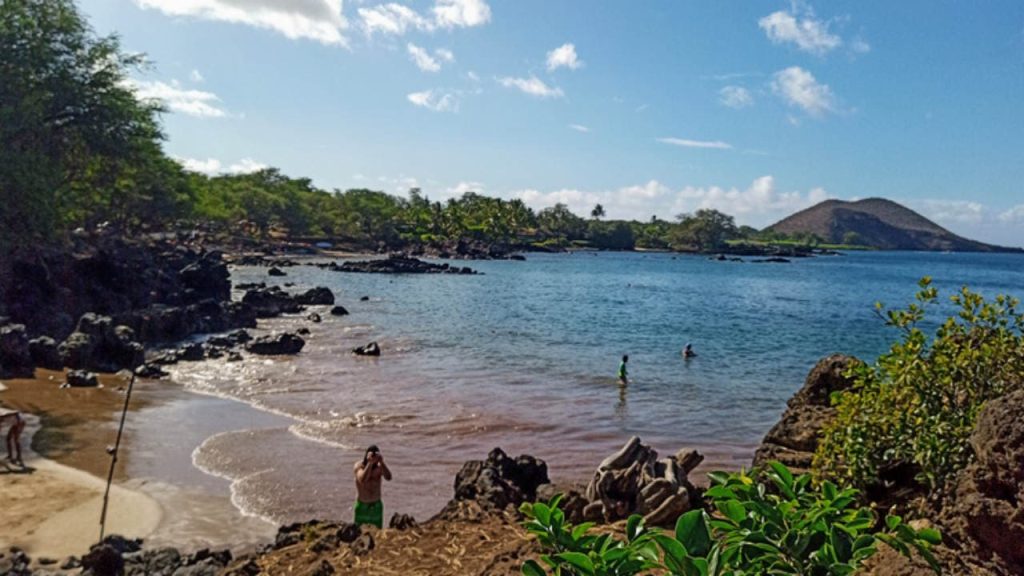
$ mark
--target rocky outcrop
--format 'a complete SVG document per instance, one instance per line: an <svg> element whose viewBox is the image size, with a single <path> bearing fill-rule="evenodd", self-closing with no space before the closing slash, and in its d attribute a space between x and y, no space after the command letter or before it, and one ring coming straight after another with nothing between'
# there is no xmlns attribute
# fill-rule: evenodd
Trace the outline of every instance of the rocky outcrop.
<svg viewBox="0 0 1024 576"><path fill-rule="evenodd" d="M36 366L52 370L60 370L63 366L58 347L58 343L54 339L47 336L41 336L29 341L29 349L32 361Z"/></svg>
<svg viewBox="0 0 1024 576"><path fill-rule="evenodd" d="M296 302L302 305L333 305L335 301L334 293L329 288L323 287L316 287L294 297Z"/></svg>
<svg viewBox="0 0 1024 576"><path fill-rule="evenodd" d="M402 274L444 273L455 274L475 274L478 273L468 267L451 266L447 263L435 264L427 262L414 258L402 255L392 255L387 258L374 260L346 262L339 266L333 262L328 265L328 269L343 272Z"/></svg>
<svg viewBox="0 0 1024 576"><path fill-rule="evenodd" d="M122 369L133 369L143 363L144 357L143 346L135 341L135 333L129 326L115 325L110 317L87 313L81 317L75 330L58 348L61 361L64 366L75 369L84 369L105 372L115 372Z"/></svg>
<svg viewBox="0 0 1024 576"><path fill-rule="evenodd" d="M266 318L275 317L283 314L298 313L302 311L302 306L297 302L295 297L276 286L266 288L259 288L247 291L241 301L254 309L258 318Z"/></svg>
<svg viewBox="0 0 1024 576"><path fill-rule="evenodd" d="M852 379L845 377L846 371L861 362L854 357L837 354L821 359L808 375L804 385L787 403L787 408L780 420L766 435L755 454L753 464L758 467L774 459L783 463L795 473L801 473L809 470L814 453L818 445L820 431L824 425L834 417L835 411L830 405L830 395L834 392L848 389L852 384Z"/></svg>
<svg viewBox="0 0 1024 576"><path fill-rule="evenodd" d="M32 377L34 370L34 365L31 354L29 342L26 331L25 326L20 324L7 324L0 327L0 378Z"/></svg>
<svg viewBox="0 0 1024 576"><path fill-rule="evenodd" d="M969 556L973 561L997 574L1024 574L1024 390L1020 390L989 402L982 410L970 441L976 460L959 474L952 494L946 501L937 520L942 527L945 537L960 554Z"/></svg>
<svg viewBox="0 0 1024 576"><path fill-rule="evenodd" d="M681 450L673 456L660 459L654 449L641 443L640 439L634 435L619 451L605 459L599 466L584 495L590 503L585 507L583 513L584 519L611 522L636 514L643 515L648 525L663 526L674 523L679 515L699 505L700 498L695 488L688 480L688 475L703 459L702 455L692 450Z"/></svg>
<svg viewBox="0 0 1024 576"><path fill-rule="evenodd" d="M213 551L202 549L190 554L185 554L174 548L169 547L143 550L142 541L138 539L130 540L112 534L98 544L93 545L88 553L81 558L82 576L142 576L147 575L172 576L216 576L232 562L232 554L229 550Z"/></svg>
<svg viewBox="0 0 1024 576"><path fill-rule="evenodd" d="M297 335L289 333L282 333L262 336L246 344L246 350L253 354L266 355L290 355L299 353L305 345L305 340Z"/></svg>
<svg viewBox="0 0 1024 576"><path fill-rule="evenodd" d="M330 314L334 316L344 316L349 314L349 311L345 307L340 305L336 305L331 308Z"/></svg>
<svg viewBox="0 0 1024 576"><path fill-rule="evenodd" d="M514 459L509 457L499 448L494 448L485 460L466 461L456 476L454 484L454 496L438 517L444 517L458 514L459 502L473 501L485 510L501 510L509 506L517 506L523 502L535 500L538 487L548 483L547 466L544 461L528 455L521 455Z"/></svg>
<svg viewBox="0 0 1024 576"><path fill-rule="evenodd" d="M96 374L83 370L69 370L66 375L66 385L70 387L97 387L99 384L98 378Z"/></svg>

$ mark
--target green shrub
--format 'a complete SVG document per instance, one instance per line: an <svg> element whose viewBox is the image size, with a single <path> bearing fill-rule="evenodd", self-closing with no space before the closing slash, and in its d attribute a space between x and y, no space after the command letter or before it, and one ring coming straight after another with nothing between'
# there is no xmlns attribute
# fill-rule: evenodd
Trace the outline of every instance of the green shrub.
<svg viewBox="0 0 1024 576"><path fill-rule="evenodd" d="M1024 317L1016 311L1018 300L1001 295L990 302L965 287L951 298L959 312L941 324L930 341L918 326L939 295L926 277L920 281L915 303L902 310L885 310L880 303L875 307L887 324L903 331L903 337L873 365L863 364L850 371L855 383L850 390L832 395L838 416L825 427L812 467L819 478L831 478L863 488L877 481L880 470L900 464L914 464L920 471L919 480L931 491L939 490L975 457L968 441L983 403L1020 386L1024 375Z"/></svg>
<svg viewBox="0 0 1024 576"><path fill-rule="evenodd" d="M915 549L936 571L940 571L929 549L941 539L939 533L933 529L913 530L897 516L886 517L885 531L874 533L875 515L870 509L857 507L857 490L841 490L828 481L813 489L810 475L793 476L786 467L774 461L761 473L711 473L712 487L705 493L714 511L713 517L702 510L691 511L679 517L672 535L645 528L639 515L628 518L625 539L619 539L610 534L590 535L591 523L576 526L566 523L557 497L549 503L526 503L520 508L526 517L525 528L537 537L545 552L540 559L554 575L621 576L656 570L679 576L737 576L749 574L840 575L853 574L876 550L879 539L906 556ZM549 573L542 564L530 559L521 567L524 576L541 576Z"/></svg>

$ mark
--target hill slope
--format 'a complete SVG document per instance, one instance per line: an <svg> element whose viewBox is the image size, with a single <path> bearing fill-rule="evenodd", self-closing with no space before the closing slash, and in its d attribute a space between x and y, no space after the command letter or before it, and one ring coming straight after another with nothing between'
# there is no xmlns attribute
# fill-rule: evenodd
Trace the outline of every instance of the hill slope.
<svg viewBox="0 0 1024 576"><path fill-rule="evenodd" d="M1018 252L1022 249L1001 247L963 238L945 229L912 210L892 201L880 198L870 198L853 202L837 200L828 200L794 214L772 225L767 229L790 235L801 233L815 234L828 243L844 243L852 232L857 235L856 243L884 250L955 251L982 252Z"/></svg>

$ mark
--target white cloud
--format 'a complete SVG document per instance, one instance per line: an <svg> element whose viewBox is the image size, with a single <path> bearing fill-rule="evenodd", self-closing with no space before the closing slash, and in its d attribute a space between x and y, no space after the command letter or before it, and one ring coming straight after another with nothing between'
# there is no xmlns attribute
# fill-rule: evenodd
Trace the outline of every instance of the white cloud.
<svg viewBox="0 0 1024 576"><path fill-rule="evenodd" d="M1024 204L1019 204L999 214L998 219L1003 222L1008 223L1024 223Z"/></svg>
<svg viewBox="0 0 1024 576"><path fill-rule="evenodd" d="M448 92L437 90L426 90L424 91L411 93L407 95L407 100L416 106L423 107L436 112L457 112L459 108L459 95L455 92Z"/></svg>
<svg viewBox="0 0 1024 576"><path fill-rule="evenodd" d="M197 69L193 69L190 74L189 77L192 82L199 83L203 82L204 78L201 74Z"/></svg>
<svg viewBox="0 0 1024 576"><path fill-rule="evenodd" d="M245 24L260 28L273 30L291 39L310 39L329 45L347 45L343 32L349 27L342 13L342 0L290 0L286 1L270 0L135 0L140 7L156 9L172 16L183 16Z"/></svg>
<svg viewBox="0 0 1024 576"><path fill-rule="evenodd" d="M703 141L670 137L657 138L658 142L680 147L698 148L713 149L732 149L732 145L721 141Z"/></svg>
<svg viewBox="0 0 1024 576"><path fill-rule="evenodd" d="M724 105L731 108L739 109L753 105L753 98L749 90L742 87L729 85L722 88L719 92L719 102Z"/></svg>
<svg viewBox="0 0 1024 576"><path fill-rule="evenodd" d="M397 35L404 35L408 29L431 29L431 23L411 8L401 4L389 3L369 8L359 8L357 11L362 21L363 29L368 36L378 33Z"/></svg>
<svg viewBox="0 0 1024 576"><path fill-rule="evenodd" d="M480 82L480 78L474 71L471 71L467 72L467 78L468 78L474 82Z"/></svg>
<svg viewBox="0 0 1024 576"><path fill-rule="evenodd" d="M811 73L797 66L793 66L777 72L773 76L771 86L774 93L782 97L787 103L800 107L810 115L818 117L835 110L835 98L829 86L818 82Z"/></svg>
<svg viewBox="0 0 1024 576"><path fill-rule="evenodd" d="M160 81L129 80L128 84L133 87L138 97L145 100L157 100L163 103L169 110L201 118L223 117L227 115L226 111L219 107L220 100L214 93L198 90L182 89L175 80L170 84Z"/></svg>
<svg viewBox="0 0 1024 576"><path fill-rule="evenodd" d="M574 44L570 43L566 43L561 46L547 53L547 70L553 71L559 68L564 67L573 70L580 68L585 63L578 59Z"/></svg>
<svg viewBox="0 0 1024 576"><path fill-rule="evenodd" d="M871 51L871 47L869 43L861 38L857 37L852 40L850 44L850 48L854 53L863 54L867 53Z"/></svg>
<svg viewBox="0 0 1024 576"><path fill-rule="evenodd" d="M258 162L250 158L245 158L229 166L227 170L229 173L240 174L244 174L256 172L267 168L268 165Z"/></svg>
<svg viewBox="0 0 1024 576"><path fill-rule="evenodd" d="M829 31L829 23L816 18L812 10L808 6L802 9L796 4L793 11L801 10L802 14L794 14L784 11L778 11L762 18L758 22L759 27L764 30L768 38L776 44L789 42L795 44L800 50L821 56L843 44L841 38Z"/></svg>
<svg viewBox="0 0 1024 576"><path fill-rule="evenodd" d="M543 98L559 98L564 96L563 91L557 87L550 87L534 75L529 78L520 78L508 77L498 78L497 80L502 86L509 87L514 87L527 94Z"/></svg>
<svg viewBox="0 0 1024 576"><path fill-rule="evenodd" d="M432 9L432 17L426 16L403 4L392 2L368 8L360 7L357 11L362 22L362 28L369 37L376 33L398 35L403 35L408 31L414 29L426 31L467 27L473 27L485 24L490 21L491 15L490 8L484 0L437 0Z"/></svg>
<svg viewBox="0 0 1024 576"><path fill-rule="evenodd" d="M573 130L583 133L589 133L590 129L586 126L578 124L569 124L568 127Z"/></svg>
<svg viewBox="0 0 1024 576"><path fill-rule="evenodd" d="M436 4L433 9L436 25L446 28L463 27L472 27L484 24L490 21L491 17L490 6L483 0L437 0Z"/></svg>
<svg viewBox="0 0 1024 576"><path fill-rule="evenodd" d="M183 158L173 158L187 170L211 175L218 174L221 170L221 162L214 158L201 159Z"/></svg>
<svg viewBox="0 0 1024 576"><path fill-rule="evenodd" d="M468 192L484 193L485 187L483 183L474 181L462 181L455 185L445 190L444 197L452 197L456 198L461 196Z"/></svg>
<svg viewBox="0 0 1024 576"><path fill-rule="evenodd" d="M443 49L436 49L435 54L437 58L445 62L453 62L455 59L454 54L451 50L442 48Z"/></svg>
<svg viewBox="0 0 1024 576"><path fill-rule="evenodd" d="M409 42L407 49L410 57L420 70L430 72L436 72L441 70L441 64L424 49Z"/></svg>
<svg viewBox="0 0 1024 576"><path fill-rule="evenodd" d="M173 157L177 162L183 166L186 170L203 173L209 175L214 175L226 173L231 174L246 174L259 171L268 167L266 164L260 163L250 158L245 158L237 162L232 164L225 169L221 161L215 158L199 159L177 157Z"/></svg>
<svg viewBox="0 0 1024 576"><path fill-rule="evenodd" d="M653 214L665 219L672 219L678 214L691 212L701 209L716 209L736 217L737 223L761 227L769 225L791 213L827 199L830 195L822 188L814 188L805 193L797 191L783 192L776 190L774 178L769 175L755 179L748 188L699 187L688 186L676 191L657 180L607 191L588 191L568 188L547 192L531 189L517 191L511 194L537 210L559 203L565 204L577 214L588 214L594 204L600 203L605 207L609 218L648 220Z"/></svg>
<svg viewBox="0 0 1024 576"><path fill-rule="evenodd" d="M910 200L906 202L911 207L927 217L941 224L979 224L989 217L986 207L980 203L971 201L926 199L924 200Z"/></svg>

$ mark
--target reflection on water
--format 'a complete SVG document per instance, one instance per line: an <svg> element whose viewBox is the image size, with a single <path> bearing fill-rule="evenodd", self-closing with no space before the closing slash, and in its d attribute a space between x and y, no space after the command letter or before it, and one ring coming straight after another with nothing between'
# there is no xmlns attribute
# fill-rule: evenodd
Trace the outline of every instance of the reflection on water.
<svg viewBox="0 0 1024 576"><path fill-rule="evenodd" d="M754 448L817 359L838 350L872 358L894 337L871 313L876 299L896 304L910 300L918 277L930 274L942 289L968 283L987 292L1024 292L1019 256L992 255L860 254L797 261L787 265L753 265L665 255L603 254L597 255L530 255L527 262L478 262L482 276L389 276L344 274L303 266L290 268L285 279L268 278L264 268L237 268L233 281L295 282L294 291L328 285L352 315L339 318L313 306L326 320L312 325L299 316L261 321L261 330L311 329L304 352L293 358L249 358L237 363L215 361L178 365L172 377L191 391L241 401L278 417L273 425L228 427L191 444L195 465L229 483L233 501L245 511L277 522L349 515L354 492L351 467L367 444L380 445L396 478L384 488L387 509L429 517L450 497L453 476L465 460L482 458L496 445L513 454L529 453L547 460L554 478L586 479L599 462L634 433L666 453L690 445L707 454L707 467L738 467L748 463ZM349 350L372 340L379 342L384 354L378 359L354 357ZM616 388L615 369L623 353L630 355L630 385ZM683 360L679 350L691 340L701 356Z"/></svg>

